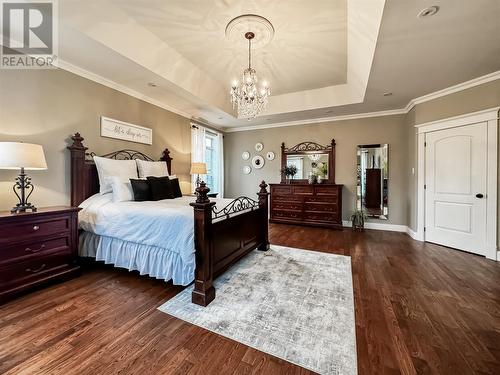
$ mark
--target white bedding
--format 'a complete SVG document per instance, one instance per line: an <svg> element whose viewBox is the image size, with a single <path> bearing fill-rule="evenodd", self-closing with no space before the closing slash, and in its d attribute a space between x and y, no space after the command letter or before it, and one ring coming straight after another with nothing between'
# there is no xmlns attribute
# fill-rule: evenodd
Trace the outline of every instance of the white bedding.
<svg viewBox="0 0 500 375"><path fill-rule="evenodd" d="M196 197L186 197L156 201L134 202L136 201L112 202L112 193L102 195L97 194L87 199L80 205L82 209L79 214L79 226L85 231L109 238L152 247L157 251L171 252L177 255L181 259L183 269L195 269L194 230L193 208L188 204L194 201ZM210 199L216 202L217 208L222 208L229 203L232 199ZM153 264L147 267L171 268L171 265L163 265ZM101 260L106 260L104 256L100 254L98 248L96 259ZM193 275L184 275L183 279L188 278L192 279ZM141 270L141 273L150 273L146 270ZM124 251L120 254L114 254L114 257L122 255Z"/></svg>

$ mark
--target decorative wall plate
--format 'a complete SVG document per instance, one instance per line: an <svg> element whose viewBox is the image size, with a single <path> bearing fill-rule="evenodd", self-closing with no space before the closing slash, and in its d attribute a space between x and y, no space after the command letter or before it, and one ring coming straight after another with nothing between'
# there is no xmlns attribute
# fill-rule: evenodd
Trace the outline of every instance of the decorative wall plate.
<svg viewBox="0 0 500 375"><path fill-rule="evenodd" d="M257 155L252 158L252 166L256 169L260 169L264 166L265 162L264 158L262 156L258 155Z"/></svg>
<svg viewBox="0 0 500 375"><path fill-rule="evenodd" d="M246 152L243 152L241 156L244 161L245 159L245 161L249 159L250 157L250 153L248 151L244 151Z"/></svg>
<svg viewBox="0 0 500 375"><path fill-rule="evenodd" d="M264 146L262 143L259 142L255 144L255 150L259 152L263 150Z"/></svg>
<svg viewBox="0 0 500 375"><path fill-rule="evenodd" d="M266 158L271 161L275 159L275 153L271 151L269 151L268 153L267 151Z"/></svg>
<svg viewBox="0 0 500 375"><path fill-rule="evenodd" d="M251 167L249 166L244 166L243 168L243 172L246 176L247 175L251 173Z"/></svg>

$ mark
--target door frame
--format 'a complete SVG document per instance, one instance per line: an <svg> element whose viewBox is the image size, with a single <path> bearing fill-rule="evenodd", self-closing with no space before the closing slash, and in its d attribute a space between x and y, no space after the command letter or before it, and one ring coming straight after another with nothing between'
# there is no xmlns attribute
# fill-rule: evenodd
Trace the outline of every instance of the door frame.
<svg viewBox="0 0 500 375"><path fill-rule="evenodd" d="M417 132L418 143L417 152L417 229L415 239L425 242L425 191L424 187L426 170L425 169L425 144L426 134L431 132L479 123L487 122L487 185L486 194L487 198L486 239L486 258L496 260L500 260L500 254L497 250L497 204L498 198L497 194L498 156L498 124L500 107L496 107L480 111L421 124L415 125Z"/></svg>

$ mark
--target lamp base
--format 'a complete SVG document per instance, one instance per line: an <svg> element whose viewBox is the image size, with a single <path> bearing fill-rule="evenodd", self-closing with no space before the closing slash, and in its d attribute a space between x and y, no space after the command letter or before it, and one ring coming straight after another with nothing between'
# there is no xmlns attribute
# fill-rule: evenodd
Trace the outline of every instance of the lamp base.
<svg viewBox="0 0 500 375"><path fill-rule="evenodd" d="M37 208L33 205L30 203L29 203L21 205L20 203L11 209L11 213L15 214L19 213L23 213L29 210L31 210L31 212L37 212Z"/></svg>
<svg viewBox="0 0 500 375"><path fill-rule="evenodd" d="M35 213L38 209L32 204L28 202L28 200L32 193L34 189L34 187L31 182L31 178L27 176L24 172L24 168L21 168L21 172L17 178L13 189L14 192L18 198L19 202L16 206L11 209L11 213L22 213L30 210Z"/></svg>

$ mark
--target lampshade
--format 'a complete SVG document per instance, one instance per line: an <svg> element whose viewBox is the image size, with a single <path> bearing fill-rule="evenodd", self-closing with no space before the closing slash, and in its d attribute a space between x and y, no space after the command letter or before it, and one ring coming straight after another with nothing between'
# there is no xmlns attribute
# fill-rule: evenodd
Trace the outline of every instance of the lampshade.
<svg viewBox="0 0 500 375"><path fill-rule="evenodd" d="M191 164L191 169L190 173L191 175L198 174L207 174L207 172L206 163L198 162Z"/></svg>
<svg viewBox="0 0 500 375"><path fill-rule="evenodd" d="M41 145L17 142L0 142L0 169L17 169L24 168L27 170L42 170L47 169L47 166L43 149Z"/></svg>

